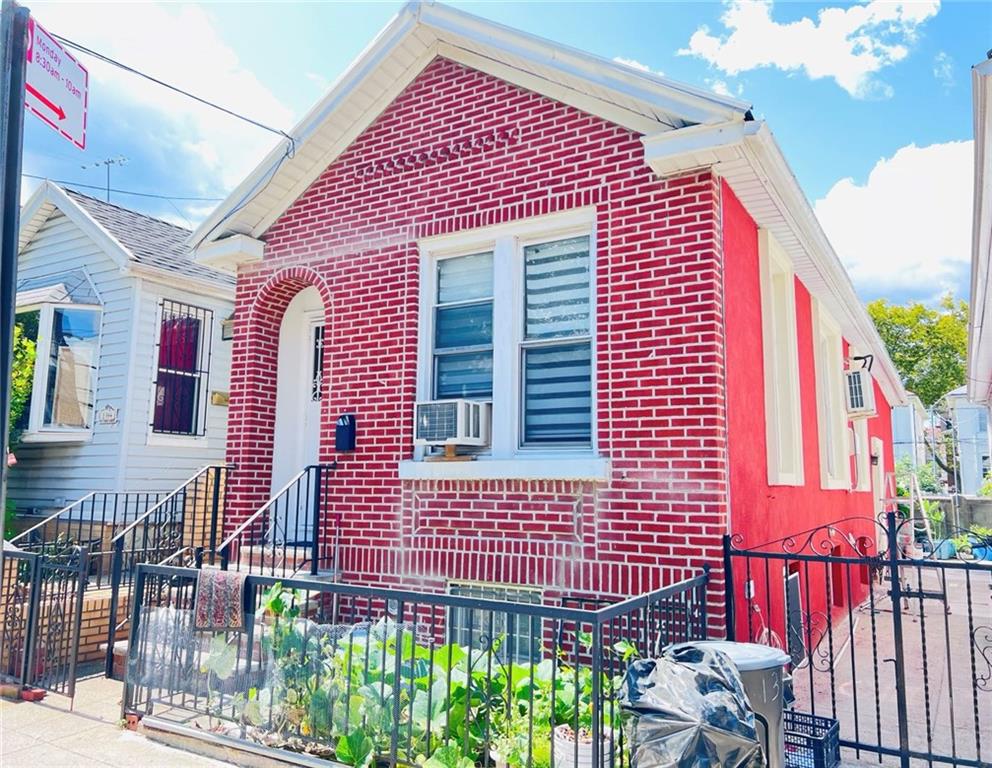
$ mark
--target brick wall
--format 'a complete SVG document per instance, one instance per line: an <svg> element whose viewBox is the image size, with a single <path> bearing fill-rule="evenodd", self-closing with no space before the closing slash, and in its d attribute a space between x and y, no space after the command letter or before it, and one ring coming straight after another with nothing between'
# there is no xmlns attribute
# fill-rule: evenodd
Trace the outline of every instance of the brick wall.
<svg viewBox="0 0 992 768"><path fill-rule="evenodd" d="M627 595L675 581L706 562L718 568L727 503L719 185L707 171L659 181L645 166L638 134L447 60L436 59L267 231L265 259L239 272L229 422L229 459L237 468L230 478L225 519L228 530L260 506L270 494L278 329L286 304L304 286L316 285L324 300L327 325L322 460L333 459L333 422L341 412L358 414L358 451L342 456L331 486L332 516L322 532L327 540L339 530L346 580L442 587L446 579L491 580ZM396 463L412 456L412 406L416 390L419 238L582 207L596 206L597 261L596 392L599 449L612 463L605 483L549 481L399 481Z"/></svg>

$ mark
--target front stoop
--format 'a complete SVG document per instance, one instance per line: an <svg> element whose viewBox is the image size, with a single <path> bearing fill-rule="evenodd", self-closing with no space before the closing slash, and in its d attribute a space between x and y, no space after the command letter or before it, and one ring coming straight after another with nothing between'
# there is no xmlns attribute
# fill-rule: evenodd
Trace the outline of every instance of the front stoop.
<svg viewBox="0 0 992 768"><path fill-rule="evenodd" d="M210 758L224 761L248 768L286 768L290 766L301 766L305 768L349 768L341 763L292 752L277 750L219 734L191 728L151 716L145 716L140 723L139 732L152 741Z"/></svg>

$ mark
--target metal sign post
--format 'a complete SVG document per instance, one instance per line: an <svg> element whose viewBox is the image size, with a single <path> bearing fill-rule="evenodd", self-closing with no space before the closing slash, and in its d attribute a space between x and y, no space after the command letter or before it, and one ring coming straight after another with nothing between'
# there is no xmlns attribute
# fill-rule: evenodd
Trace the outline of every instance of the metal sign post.
<svg viewBox="0 0 992 768"><path fill-rule="evenodd" d="M0 197L0 445L0 512L5 512L8 468L7 464L16 285L16 275L19 229L21 168L25 90L26 50L29 10L18 6L11 0L2 0L0 29L2 50L2 87L0 91ZM0 542L3 540L5 514L0 514Z"/></svg>

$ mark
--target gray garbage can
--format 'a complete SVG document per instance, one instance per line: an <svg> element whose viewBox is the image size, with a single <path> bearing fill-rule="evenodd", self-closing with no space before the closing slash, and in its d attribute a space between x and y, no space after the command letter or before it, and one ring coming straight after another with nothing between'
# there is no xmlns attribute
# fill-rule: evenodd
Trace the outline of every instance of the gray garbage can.
<svg viewBox="0 0 992 768"><path fill-rule="evenodd" d="M769 768L782 768L786 765L784 756L783 693L783 667L792 660L783 650L759 644L724 641L704 641L692 643L697 646L706 646L726 654L739 671L745 692L756 715L758 732L764 746Z"/></svg>

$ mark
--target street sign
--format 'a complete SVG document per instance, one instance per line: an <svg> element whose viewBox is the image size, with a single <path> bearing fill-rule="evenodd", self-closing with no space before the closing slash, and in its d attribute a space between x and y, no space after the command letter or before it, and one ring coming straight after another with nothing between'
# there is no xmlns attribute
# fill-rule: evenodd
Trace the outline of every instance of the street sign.
<svg viewBox="0 0 992 768"><path fill-rule="evenodd" d="M25 106L32 113L80 149L85 149L88 90L88 71L31 17L28 22L28 34L26 60Z"/></svg>

